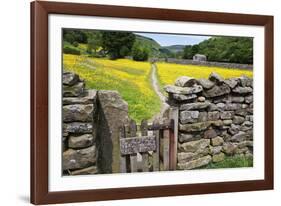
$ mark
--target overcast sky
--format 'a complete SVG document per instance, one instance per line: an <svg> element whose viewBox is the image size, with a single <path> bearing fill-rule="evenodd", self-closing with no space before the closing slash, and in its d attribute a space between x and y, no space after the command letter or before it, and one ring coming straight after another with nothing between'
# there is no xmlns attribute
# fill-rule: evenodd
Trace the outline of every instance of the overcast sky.
<svg viewBox="0 0 281 206"><path fill-rule="evenodd" d="M190 35L184 35L166 34L148 33L135 33L143 36L151 38L158 42L161 46L180 45L192 45L197 44L211 37L209 36Z"/></svg>

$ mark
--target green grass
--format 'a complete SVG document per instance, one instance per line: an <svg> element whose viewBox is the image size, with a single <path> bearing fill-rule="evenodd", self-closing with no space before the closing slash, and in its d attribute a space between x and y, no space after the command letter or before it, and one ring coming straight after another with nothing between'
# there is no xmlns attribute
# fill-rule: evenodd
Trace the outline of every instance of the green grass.
<svg viewBox="0 0 281 206"><path fill-rule="evenodd" d="M243 157L236 156L232 157L226 157L223 161L215 163L211 163L206 166L205 166L200 169L209 169L226 168L232 168L249 167L253 167L253 158L247 157Z"/></svg>

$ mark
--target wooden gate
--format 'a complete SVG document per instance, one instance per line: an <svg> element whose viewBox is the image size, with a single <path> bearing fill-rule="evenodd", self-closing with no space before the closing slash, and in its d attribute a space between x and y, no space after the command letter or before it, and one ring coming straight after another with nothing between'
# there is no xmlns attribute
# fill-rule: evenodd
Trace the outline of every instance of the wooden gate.
<svg viewBox="0 0 281 206"><path fill-rule="evenodd" d="M120 173L139 172L164 171L172 170L176 170L177 158L177 136L178 120L177 109L176 112L172 112L169 114L173 114L174 118L166 119L162 121L155 121L149 124L146 120L143 120L140 125L137 125L135 121L133 120L121 127L119 136L120 138Z"/></svg>

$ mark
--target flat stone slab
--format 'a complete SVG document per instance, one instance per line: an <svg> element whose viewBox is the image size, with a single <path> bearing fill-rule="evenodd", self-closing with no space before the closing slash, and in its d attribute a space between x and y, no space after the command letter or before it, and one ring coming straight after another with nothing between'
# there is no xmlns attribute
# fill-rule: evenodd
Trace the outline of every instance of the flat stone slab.
<svg viewBox="0 0 281 206"><path fill-rule="evenodd" d="M83 169L75 170L70 172L70 175L84 175L97 174L98 172L97 167L95 166L90 166L92 167L88 167Z"/></svg>
<svg viewBox="0 0 281 206"><path fill-rule="evenodd" d="M195 83L196 85L196 79L192 77L184 76L180 76L182 77L178 77L175 82L175 86L184 87L190 87L194 85Z"/></svg>
<svg viewBox="0 0 281 206"><path fill-rule="evenodd" d="M202 157L188 162L182 163L178 163L178 165L177 165L180 170L188 170L196 168L201 167L208 164L212 161L212 157L209 155Z"/></svg>
<svg viewBox="0 0 281 206"><path fill-rule="evenodd" d="M191 103L183 104L180 106L180 110L193 110L204 109L210 106L211 103L207 101L203 102L201 102Z"/></svg>
<svg viewBox="0 0 281 206"><path fill-rule="evenodd" d="M219 127L219 126L223 126L223 121L221 120L218 120L214 121L208 121L195 123L189 124L179 124L179 130L185 132L193 132L206 130L209 126L213 125Z"/></svg>
<svg viewBox="0 0 281 206"><path fill-rule="evenodd" d="M64 97L63 100L63 105L76 104L93 104L95 103L97 91L95 90L89 90L85 92L85 96L81 97Z"/></svg>
<svg viewBox="0 0 281 206"><path fill-rule="evenodd" d="M201 78L199 79L197 79L197 83L201 85L204 89L208 89L212 88L215 84L215 83L207 79Z"/></svg>
<svg viewBox="0 0 281 206"><path fill-rule="evenodd" d="M190 94L186 95L182 94L172 94L174 100L180 101L184 101L193 99L197 98L197 95L195 94Z"/></svg>
<svg viewBox="0 0 281 206"><path fill-rule="evenodd" d="M252 93L253 91L254 90L250 87L243 87L237 86L239 87L235 87L232 91L235 93L242 94Z"/></svg>
<svg viewBox="0 0 281 206"><path fill-rule="evenodd" d="M63 126L63 132L66 133L70 133L83 134L92 133L93 131L93 127L92 123L75 122L71 122L73 123L64 123Z"/></svg>
<svg viewBox="0 0 281 206"><path fill-rule="evenodd" d="M203 89L201 85L195 85L191 87L181 87L172 85L168 85L164 87L164 89L167 93L178 94L182 94L186 95L191 94L195 94L201 92Z"/></svg>
<svg viewBox="0 0 281 206"><path fill-rule="evenodd" d="M209 146L210 144L210 139L199 139L201 140L197 140L188 142L181 144L178 145L178 147L179 151L184 152L198 152L198 150L201 150Z"/></svg>

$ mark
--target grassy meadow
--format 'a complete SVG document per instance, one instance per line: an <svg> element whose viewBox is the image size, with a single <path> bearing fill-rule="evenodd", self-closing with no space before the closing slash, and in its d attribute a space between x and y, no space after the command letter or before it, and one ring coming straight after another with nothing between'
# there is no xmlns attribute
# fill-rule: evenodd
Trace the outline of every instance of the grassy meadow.
<svg viewBox="0 0 281 206"><path fill-rule="evenodd" d="M150 119L161 110L161 103L159 98L154 91L151 85L151 66L149 62L141 62L125 59L111 60L103 58L94 58L82 55L63 54L63 63L65 71L72 71L80 75L81 78L85 79L87 88L102 90L118 90L124 100L128 102L129 106L129 116L139 122L143 119ZM189 65L183 65L167 63L157 63L157 74L160 85L162 87L168 84L173 84L178 76L191 76L197 78L207 78L212 71L216 72L225 78L236 77L243 75L251 77L253 76L253 72L248 70L230 69L226 68L210 67ZM78 46L83 48L83 45Z"/></svg>

